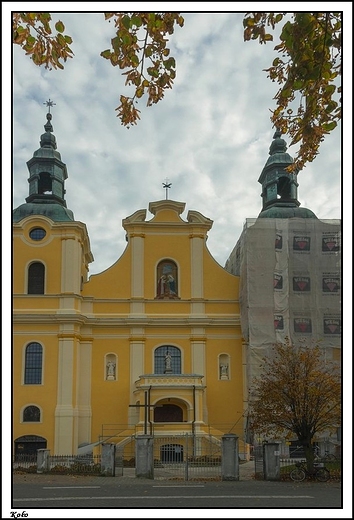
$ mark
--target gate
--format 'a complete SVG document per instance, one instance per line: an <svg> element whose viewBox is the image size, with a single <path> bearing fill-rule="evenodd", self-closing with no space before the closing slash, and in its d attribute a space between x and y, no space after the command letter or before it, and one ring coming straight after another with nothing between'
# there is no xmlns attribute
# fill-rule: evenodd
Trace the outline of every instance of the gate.
<svg viewBox="0 0 354 520"><path fill-rule="evenodd" d="M154 435L154 479L161 479L186 480L221 480L221 439L211 435L205 434L194 435L189 433L168 437Z"/></svg>
<svg viewBox="0 0 354 520"><path fill-rule="evenodd" d="M116 445L115 456L115 476L124 476L124 468L135 468L135 435L132 435L128 437L116 437L119 439Z"/></svg>
<svg viewBox="0 0 354 520"><path fill-rule="evenodd" d="M175 463L173 462L179 463L183 462L183 445L179 444L165 444L160 447L160 459L162 463Z"/></svg>

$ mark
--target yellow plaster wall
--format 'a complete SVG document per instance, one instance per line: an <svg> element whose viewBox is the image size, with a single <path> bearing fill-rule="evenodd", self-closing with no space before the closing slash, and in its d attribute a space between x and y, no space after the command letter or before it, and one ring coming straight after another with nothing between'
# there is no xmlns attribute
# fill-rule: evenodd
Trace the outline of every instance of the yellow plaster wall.
<svg viewBox="0 0 354 520"><path fill-rule="evenodd" d="M202 236L206 232L202 226L184 222L171 210L160 210L150 222L127 223L129 242L121 257L109 268L100 274L91 276L88 282L84 283L81 295L73 298L60 298L61 244L60 233L66 234L66 223L56 227L51 242L37 249L19 237L15 240L14 272L18 297L14 299L15 313L20 313L57 316L52 322L44 320L21 323L17 330L22 333L20 345L18 337L14 349L17 368L15 381L16 391L14 423L15 435L36 434L46 438L50 449L54 448L54 413L57 399L58 355L59 338L72 336L73 340L73 361L72 406L81 405L76 402L77 390L77 374L84 378L77 363L77 352L80 341L91 342L91 379L85 406L89 403L92 411L91 426L91 442L97 441L102 432L102 425L112 424L121 425L122 429L128 427L129 404L134 404L136 400L134 381L131 381L131 341L143 344L143 374L154 373L154 350L159 346L169 344L181 349L182 373L189 374L193 371L192 360L193 344L197 343L204 353L206 365L204 381L206 385L206 403L202 402L201 392L197 398L202 415L206 404L208 424L232 423L237 420L237 411L242 405L242 374L240 328L236 322L239 318L238 293L238 278L227 273L211 256L204 243L202 250L203 268L203 299L197 300L205 305L205 318L201 326L196 323L193 313L197 312L198 320L204 306L192 306L191 252L192 236ZM42 341L45 345L44 385L38 388L20 387L17 367L22 367L21 350L23 342ZM25 263L31 260L35 251L42 252L40 257L47 265L48 272L47 292L57 296L23 296ZM156 269L159 262L167 257L178 265L178 287L180 300L156 300ZM27 425L19 425L16 421L28 390L31 394L31 403L36 398L44 413L46 430L40 423L30 432ZM154 389L153 400L173 398L173 401L191 402L191 389ZM143 286L143 300L132 300L132 261L141 263ZM105 381L105 354L115 353L118 360L117 381ZM231 381L218 381L218 357L219 353L229 353ZM141 258L132 259L134 232L140 241L135 254L143 253ZM67 318L65 313L75 310L77 317L72 321ZM187 420L187 410L183 404L184 420ZM219 318L223 319L221 327L214 320ZM132 313L142 314L138 321ZM86 309L81 317L80 308Z"/></svg>
<svg viewBox="0 0 354 520"><path fill-rule="evenodd" d="M92 374L91 397L91 404L94 411L92 419L92 434L94 439L97 440L97 436L101 434L102 424L120 424L127 428L128 420L128 405L133 403L129 403L129 366L130 356L128 339L119 339L109 336L117 332L111 330L107 330L106 335L94 340L92 344ZM105 355L112 353L117 355L117 366L116 374L117 380L113 381L106 380L105 364Z"/></svg>
<svg viewBox="0 0 354 520"><path fill-rule="evenodd" d="M204 293L206 298L213 299L235 300L238 296L239 292L239 277L236 276L229 273L218 264L205 247L204 254L204 270L205 274L204 281Z"/></svg>
<svg viewBox="0 0 354 520"><path fill-rule="evenodd" d="M208 339L207 343L208 361L206 374L208 402L209 421L211 425L233 424L238 420L243 411L242 382L242 343L241 339ZM229 372L230 380L219 380L219 373L218 356L222 354L228 354L230 363Z"/></svg>
<svg viewBox="0 0 354 520"><path fill-rule="evenodd" d="M104 271L98 274L91 275L88 282L83 285L82 296L94 296L100 298L104 297L105 299L114 298L129 298L131 289L131 279L130 275L131 263L131 249L128 245L120 258L111 266Z"/></svg>

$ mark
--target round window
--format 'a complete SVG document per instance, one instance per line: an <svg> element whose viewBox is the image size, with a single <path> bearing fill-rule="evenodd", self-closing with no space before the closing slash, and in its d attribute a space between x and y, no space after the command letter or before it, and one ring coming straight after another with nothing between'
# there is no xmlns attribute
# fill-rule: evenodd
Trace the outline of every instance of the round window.
<svg viewBox="0 0 354 520"><path fill-rule="evenodd" d="M41 240L46 236L46 232L44 229L40 228L35 228L30 231L29 235L32 240L36 240L37 241Z"/></svg>

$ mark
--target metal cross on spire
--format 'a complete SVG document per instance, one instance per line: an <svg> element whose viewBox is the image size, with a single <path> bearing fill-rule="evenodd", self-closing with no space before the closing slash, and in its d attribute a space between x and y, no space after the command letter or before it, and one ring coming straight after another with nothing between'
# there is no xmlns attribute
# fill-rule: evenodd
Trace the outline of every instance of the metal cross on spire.
<svg viewBox="0 0 354 520"><path fill-rule="evenodd" d="M164 189L165 187L166 193L166 201L168 198L168 189L170 189L172 184L172 183L167 182L170 180L167 178L166 178L164 183L162 183L163 187Z"/></svg>
<svg viewBox="0 0 354 520"><path fill-rule="evenodd" d="M47 106L48 107L48 111L50 114L50 108L54 106L55 105L57 104L55 103L54 102L50 100L50 97L49 100L44 102L43 104Z"/></svg>

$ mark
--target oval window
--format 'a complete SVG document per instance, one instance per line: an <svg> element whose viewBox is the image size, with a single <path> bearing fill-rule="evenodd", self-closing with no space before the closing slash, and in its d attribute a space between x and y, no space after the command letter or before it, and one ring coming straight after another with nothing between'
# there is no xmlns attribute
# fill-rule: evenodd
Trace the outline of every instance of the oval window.
<svg viewBox="0 0 354 520"><path fill-rule="evenodd" d="M29 235L32 240L34 240L38 241L43 239L46 235L46 231L42 228L35 228L30 231Z"/></svg>

